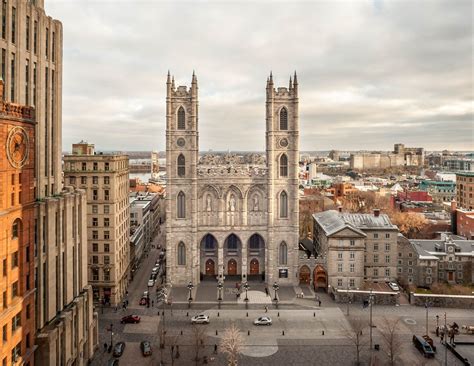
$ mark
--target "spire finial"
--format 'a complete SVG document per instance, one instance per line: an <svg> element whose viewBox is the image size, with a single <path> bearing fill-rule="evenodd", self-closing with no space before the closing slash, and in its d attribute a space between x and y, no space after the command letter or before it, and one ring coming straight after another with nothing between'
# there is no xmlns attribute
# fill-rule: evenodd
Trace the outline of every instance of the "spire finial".
<svg viewBox="0 0 474 366"><path fill-rule="evenodd" d="M197 83L197 80L194 69L193 71L192 80L193 85L195 83Z"/></svg>
<svg viewBox="0 0 474 366"><path fill-rule="evenodd" d="M272 85L273 83L273 79L272 72L271 70L269 80Z"/></svg>
<svg viewBox="0 0 474 366"><path fill-rule="evenodd" d="M168 69L167 78L167 83L168 85L171 81L170 76L170 72Z"/></svg>
<svg viewBox="0 0 474 366"><path fill-rule="evenodd" d="M295 69L294 76L294 84L297 85L298 84L297 80L297 76L296 71Z"/></svg>
<svg viewBox="0 0 474 366"><path fill-rule="evenodd" d="M175 82L174 75L172 76L172 80L171 84L173 89L175 88Z"/></svg>
<svg viewBox="0 0 474 366"><path fill-rule="evenodd" d="M289 84L289 89L292 89L292 78L290 75Z"/></svg>

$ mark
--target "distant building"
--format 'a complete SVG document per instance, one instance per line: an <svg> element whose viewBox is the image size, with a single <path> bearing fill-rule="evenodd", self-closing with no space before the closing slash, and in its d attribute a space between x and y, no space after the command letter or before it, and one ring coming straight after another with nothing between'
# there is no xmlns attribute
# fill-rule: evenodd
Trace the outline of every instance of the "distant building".
<svg viewBox="0 0 474 366"><path fill-rule="evenodd" d="M151 154L151 179L154 180L158 180L159 178L159 153L155 151L152 151Z"/></svg>
<svg viewBox="0 0 474 366"><path fill-rule="evenodd" d="M445 170L452 171L456 171L474 172L474 159L470 158L449 158L451 159L447 159L443 160L443 169Z"/></svg>
<svg viewBox="0 0 474 366"><path fill-rule="evenodd" d="M456 183L451 181L440 181L424 180L420 182L419 187L418 187L420 191L425 191L429 193L432 198L434 203L450 202L455 198L456 192Z"/></svg>
<svg viewBox="0 0 474 366"><path fill-rule="evenodd" d="M94 301L104 304L117 305L122 299L128 285L129 255L129 178L128 155L104 154L100 153L93 155L86 154L64 155L64 174L65 184L85 190L87 194L87 223L88 263L88 276L89 284L92 285Z"/></svg>
<svg viewBox="0 0 474 366"><path fill-rule="evenodd" d="M474 240L474 210L467 211L462 209L457 209L455 213L455 222L456 234L464 237L471 240Z"/></svg>
<svg viewBox="0 0 474 366"><path fill-rule="evenodd" d="M474 210L474 172L460 172L456 174L456 185L457 193L456 195L457 207L469 210Z"/></svg>
<svg viewBox="0 0 474 366"><path fill-rule="evenodd" d="M353 169L363 170L378 169L384 169L393 167L408 166L424 166L424 148L408 148L403 145L405 144L394 144L394 151L390 153L386 152L372 152L351 154L350 159L350 168Z"/></svg>
<svg viewBox="0 0 474 366"><path fill-rule="evenodd" d="M72 145L72 154L75 155L94 155L95 153L95 148L94 144L90 144L85 141L81 140L80 142Z"/></svg>
<svg viewBox="0 0 474 366"><path fill-rule="evenodd" d="M329 291L333 288L361 288L365 281L371 282L388 281L396 279L397 247L398 227L392 224L388 216L375 209L373 214L362 214L344 213L340 211L331 210L313 214L314 226L313 234L316 250L321 257L326 258L323 267L327 274L327 286ZM320 287L320 283L315 279L316 287Z"/></svg>
<svg viewBox="0 0 474 366"><path fill-rule="evenodd" d="M340 152L337 150L331 150L329 153L329 158L333 160L334 161L339 161L340 159Z"/></svg>

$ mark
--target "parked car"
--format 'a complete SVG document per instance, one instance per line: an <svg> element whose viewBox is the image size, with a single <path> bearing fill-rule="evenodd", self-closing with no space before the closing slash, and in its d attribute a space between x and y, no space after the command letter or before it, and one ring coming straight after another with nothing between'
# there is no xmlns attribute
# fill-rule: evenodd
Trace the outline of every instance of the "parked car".
<svg viewBox="0 0 474 366"><path fill-rule="evenodd" d="M158 275L157 273L153 273L151 274L149 279L155 281Z"/></svg>
<svg viewBox="0 0 474 366"><path fill-rule="evenodd" d="M209 324L209 316L204 314L199 314L201 315L197 315L191 318L191 323L194 324Z"/></svg>
<svg viewBox="0 0 474 366"><path fill-rule="evenodd" d="M138 315L130 315L122 317L121 322L122 323L139 323L141 319Z"/></svg>
<svg viewBox="0 0 474 366"><path fill-rule="evenodd" d="M114 358L110 359L109 360L107 363L107 366L118 366L119 364L119 360Z"/></svg>
<svg viewBox="0 0 474 366"><path fill-rule="evenodd" d="M432 338L427 335L423 335L422 337L432 348L435 353L436 351L436 346L435 346Z"/></svg>
<svg viewBox="0 0 474 366"><path fill-rule="evenodd" d="M395 282L389 282L388 284L390 288L394 291L400 291L400 289L397 283Z"/></svg>
<svg viewBox="0 0 474 366"><path fill-rule="evenodd" d="M419 336L413 335L413 342L415 346L423 355L423 356L428 358L433 356L434 358L435 354L432 348L428 342L421 337Z"/></svg>
<svg viewBox="0 0 474 366"><path fill-rule="evenodd" d="M148 291L144 291L142 297L148 297L149 296L149 292Z"/></svg>
<svg viewBox="0 0 474 366"><path fill-rule="evenodd" d="M115 357L119 357L123 354L125 347L125 343L123 342L119 342L114 346L113 355Z"/></svg>
<svg viewBox="0 0 474 366"><path fill-rule="evenodd" d="M159 266L160 265L156 266L152 269L152 273L158 273L160 268Z"/></svg>
<svg viewBox="0 0 474 366"><path fill-rule="evenodd" d="M254 320L254 325L271 325L272 323L272 319L270 317L266 316L262 316Z"/></svg>
<svg viewBox="0 0 474 366"><path fill-rule="evenodd" d="M148 341L142 341L140 344L140 346L143 356L148 356L152 355L152 351L150 342Z"/></svg>
<svg viewBox="0 0 474 366"><path fill-rule="evenodd" d="M149 287L153 287L155 283L155 280L151 279L148 281L148 282L147 286Z"/></svg>

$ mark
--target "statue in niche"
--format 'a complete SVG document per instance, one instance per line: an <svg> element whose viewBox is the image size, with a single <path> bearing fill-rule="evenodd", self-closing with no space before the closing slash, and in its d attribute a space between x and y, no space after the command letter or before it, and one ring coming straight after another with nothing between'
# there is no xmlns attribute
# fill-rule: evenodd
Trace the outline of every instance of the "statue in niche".
<svg viewBox="0 0 474 366"><path fill-rule="evenodd" d="M211 199L210 195L207 195L206 202L206 211L210 212L211 210L212 212L212 206Z"/></svg>
<svg viewBox="0 0 474 366"><path fill-rule="evenodd" d="M234 195L231 195L229 203L229 208L231 212L234 212L235 210L235 205L236 203Z"/></svg>
<svg viewBox="0 0 474 366"><path fill-rule="evenodd" d="M254 195L253 200L253 211L259 211L259 202L258 195Z"/></svg>

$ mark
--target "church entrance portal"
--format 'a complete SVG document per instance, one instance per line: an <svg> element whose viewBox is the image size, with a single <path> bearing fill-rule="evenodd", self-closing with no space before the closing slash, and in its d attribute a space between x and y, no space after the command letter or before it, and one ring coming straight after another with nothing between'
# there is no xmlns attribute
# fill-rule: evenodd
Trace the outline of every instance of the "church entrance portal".
<svg viewBox="0 0 474 366"><path fill-rule="evenodd" d="M259 273L259 261L255 258L251 260L250 265L250 275L258 275Z"/></svg>
<svg viewBox="0 0 474 366"><path fill-rule="evenodd" d="M228 262L228 275L237 275L237 264L236 260L232 259L231 258Z"/></svg>
<svg viewBox="0 0 474 366"><path fill-rule="evenodd" d="M317 265L313 272L313 277L314 289L316 290L319 288L326 290L327 286L327 277L326 272L322 266L321 265Z"/></svg>
<svg viewBox="0 0 474 366"><path fill-rule="evenodd" d="M300 284L310 285L310 268L305 265L300 268L299 281L300 279Z"/></svg>
<svg viewBox="0 0 474 366"><path fill-rule="evenodd" d="M205 270L206 270L205 274L211 276L215 276L215 264L213 260L212 259L208 259L206 262L205 266Z"/></svg>

